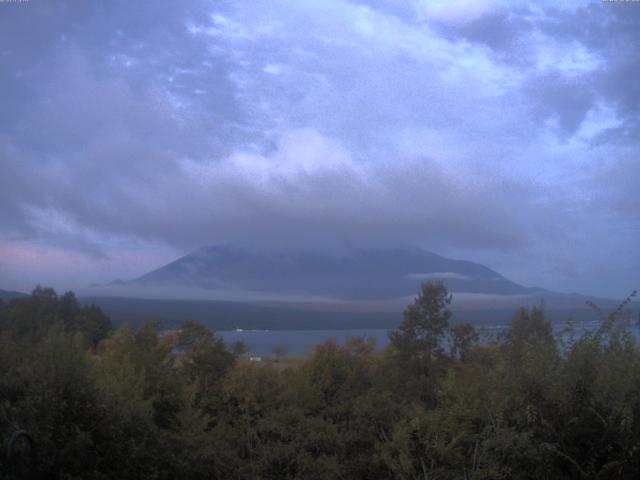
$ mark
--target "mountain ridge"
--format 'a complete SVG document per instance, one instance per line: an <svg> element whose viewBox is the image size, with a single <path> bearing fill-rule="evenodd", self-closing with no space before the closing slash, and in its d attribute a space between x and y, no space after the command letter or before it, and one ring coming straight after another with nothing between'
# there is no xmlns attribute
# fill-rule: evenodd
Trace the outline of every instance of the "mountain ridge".
<svg viewBox="0 0 640 480"><path fill-rule="evenodd" d="M6 301L10 301L17 298L23 298L28 296L28 294L22 292L6 290L0 289L0 300Z"/></svg>
<svg viewBox="0 0 640 480"><path fill-rule="evenodd" d="M346 253L329 254L316 251L307 251L292 253L262 253L224 245L202 247L161 267L124 284L159 287L190 287L208 290L238 290L320 296L341 300L387 300L414 294L422 283L429 280L441 280L452 292L477 294L526 295L545 291L544 289L525 287L510 280L485 265L465 260L450 259L420 248L399 248L380 250L353 250Z"/></svg>

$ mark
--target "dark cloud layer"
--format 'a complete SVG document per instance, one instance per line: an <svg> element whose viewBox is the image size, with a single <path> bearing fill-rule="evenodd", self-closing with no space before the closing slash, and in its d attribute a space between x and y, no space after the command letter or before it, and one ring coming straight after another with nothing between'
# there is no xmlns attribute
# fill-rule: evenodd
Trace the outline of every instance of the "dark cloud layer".
<svg viewBox="0 0 640 480"><path fill-rule="evenodd" d="M482 261L520 282L568 291L621 295L638 283L639 191L633 182L639 172L640 64L640 7L597 2L559 7L540 3L377 1L368 4L336 0L316 3L259 2L48 2L0 3L0 281L16 284L27 259L82 258L87 279L106 281L132 272L121 267L126 258L147 258L137 269L205 244L232 243L254 248L283 249L418 245L449 255ZM42 274L61 263L43 261Z"/></svg>

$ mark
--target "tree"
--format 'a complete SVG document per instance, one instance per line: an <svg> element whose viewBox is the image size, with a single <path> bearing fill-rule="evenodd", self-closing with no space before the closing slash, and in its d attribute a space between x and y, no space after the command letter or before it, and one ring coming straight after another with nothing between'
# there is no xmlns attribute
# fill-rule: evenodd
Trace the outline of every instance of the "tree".
<svg viewBox="0 0 640 480"><path fill-rule="evenodd" d="M422 285L420 293L413 303L404 311L404 320L397 330L391 332L389 336L391 342L386 363L388 383L385 388L395 397L395 401L405 404L418 400L433 405L436 401L436 382L446 371L448 361L441 343L448 331L448 321L451 316L448 306L451 301L451 297L442 282L430 282Z"/></svg>
<svg viewBox="0 0 640 480"><path fill-rule="evenodd" d="M177 340L176 347L182 350L184 354L182 361L188 380L198 385L198 395L206 395L209 391L233 364L236 358L233 352L228 350L224 340L205 326L191 321L187 321L182 324Z"/></svg>
<svg viewBox="0 0 640 480"><path fill-rule="evenodd" d="M92 346L96 346L102 340L106 338L111 330L111 322L109 317L104 314L100 308L93 304L84 307L77 312L74 319L74 329L82 333Z"/></svg>
<svg viewBox="0 0 640 480"><path fill-rule="evenodd" d="M58 318L64 325L66 329L68 329L75 326L75 318L80 308L76 296L72 291L68 291L58 298Z"/></svg>
<svg viewBox="0 0 640 480"><path fill-rule="evenodd" d="M465 360L471 348L478 343L479 337L474 327L470 324L459 324L453 326L450 328L451 338L451 354L461 360Z"/></svg>
<svg viewBox="0 0 640 480"><path fill-rule="evenodd" d="M524 344L536 342L547 343L554 343L553 330L551 322L546 317L542 306L534 306L530 311L525 308L520 308L512 320L510 328L507 334L507 343L516 349L520 349Z"/></svg>
<svg viewBox="0 0 640 480"><path fill-rule="evenodd" d="M429 282L422 285L420 294L410 306L404 311L404 320L398 329L390 333L391 344L400 356L408 363L414 366L425 366L431 364L431 358L440 356L444 353L440 343L448 329L448 321L451 316L451 312L448 307L452 298L444 285L440 282Z"/></svg>

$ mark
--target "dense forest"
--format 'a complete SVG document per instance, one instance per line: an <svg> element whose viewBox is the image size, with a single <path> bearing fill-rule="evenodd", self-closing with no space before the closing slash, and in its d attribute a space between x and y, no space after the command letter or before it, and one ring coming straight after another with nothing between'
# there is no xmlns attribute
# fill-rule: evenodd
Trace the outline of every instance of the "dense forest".
<svg viewBox="0 0 640 480"><path fill-rule="evenodd" d="M0 304L0 477L4 479L43 478L72 479L592 479L640 478L640 351L625 312L626 302L608 316L594 308L601 321L589 333L576 335L569 321L563 333L555 336L542 308L517 310L507 333L481 345L473 326L450 324L450 295L442 284L428 282L405 312L403 323L390 334L391 346L381 351L365 338L353 338L344 345L329 340L301 359L274 358L252 363L241 344L229 345L207 328L189 321L176 331L164 331L154 321L136 329L125 326L113 331L109 318L95 306L81 306L72 292L59 296L51 289L37 287L31 296Z"/></svg>

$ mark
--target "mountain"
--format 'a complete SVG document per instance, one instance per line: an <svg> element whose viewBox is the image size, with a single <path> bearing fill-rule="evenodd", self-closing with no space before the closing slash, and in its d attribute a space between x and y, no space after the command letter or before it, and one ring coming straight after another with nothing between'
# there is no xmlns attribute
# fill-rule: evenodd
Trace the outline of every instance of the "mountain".
<svg viewBox="0 0 640 480"><path fill-rule="evenodd" d="M15 291L8 291L0 289L0 300L7 301L14 300L12 299L25 297L29 296L27 294Z"/></svg>
<svg viewBox="0 0 640 480"><path fill-rule="evenodd" d="M218 291L222 290L294 295L353 301L381 301L415 295L421 283L430 280L441 280L452 292L461 293L505 295L525 295L544 291L525 287L509 280L486 266L468 261L449 259L428 251L418 249L359 250L341 254L330 254L313 251L294 253L259 253L227 246L212 246L201 248L158 269L141 276L128 284L148 287L193 288Z"/></svg>
<svg viewBox="0 0 640 480"><path fill-rule="evenodd" d="M421 283L431 280L442 280L453 294L453 322L470 322L476 324L502 325L509 322L517 308L544 303L547 314L555 323L571 318L575 321L592 321L598 317L585 302L590 299L607 312L616 308L619 301L556 292L519 285L487 267L474 262L450 259L422 249L354 250L335 255L313 251L293 253L264 253L227 246L203 247L132 281L115 281L108 285L79 292L82 301L99 305L117 324L128 323L139 324L150 319L161 320L165 326L173 327L184 320L199 321L215 329L272 329L299 330L393 328L402 320L402 312L419 290ZM634 319L638 314L638 304L632 304Z"/></svg>

